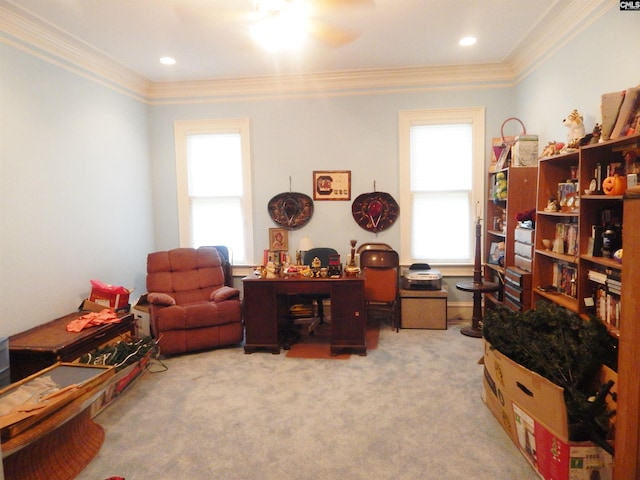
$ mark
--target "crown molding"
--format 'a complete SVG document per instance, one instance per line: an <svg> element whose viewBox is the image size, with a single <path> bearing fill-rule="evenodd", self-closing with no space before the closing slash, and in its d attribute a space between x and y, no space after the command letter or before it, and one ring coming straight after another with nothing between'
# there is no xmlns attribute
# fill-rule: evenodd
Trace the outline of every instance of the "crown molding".
<svg viewBox="0 0 640 480"><path fill-rule="evenodd" d="M619 0L565 0L562 11L555 15L547 15L548 19L540 29L532 30L513 51L513 53L505 60L512 65L515 73L516 83L521 81L534 71L562 47L593 23L610 9L618 5Z"/></svg>
<svg viewBox="0 0 640 480"><path fill-rule="evenodd" d="M110 57L84 42L64 32L50 24L26 12L3 0L0 0L0 42L10 45L18 49L125 94L144 101L147 97L150 84L149 80L116 62Z"/></svg>
<svg viewBox="0 0 640 480"><path fill-rule="evenodd" d="M242 77L184 82L163 82L152 84L149 93L149 103L156 104L206 102L219 102L245 100L259 100L277 98L293 98L323 96L367 95L415 91L452 89L489 88L512 86L513 82L513 71L509 65L501 64L486 64L484 65L428 67L420 67L389 69L369 69L298 75Z"/></svg>
<svg viewBox="0 0 640 480"><path fill-rule="evenodd" d="M503 63L489 64L356 70L294 75L275 75L174 82L153 82L122 65L85 42L26 12L4 0L0 0L0 41L122 93L152 105L187 103L210 103L288 98L369 95L436 90L500 88L512 87L541 65L546 59L615 4L618 0L560 0L571 4L539 28L529 33L523 41Z"/></svg>

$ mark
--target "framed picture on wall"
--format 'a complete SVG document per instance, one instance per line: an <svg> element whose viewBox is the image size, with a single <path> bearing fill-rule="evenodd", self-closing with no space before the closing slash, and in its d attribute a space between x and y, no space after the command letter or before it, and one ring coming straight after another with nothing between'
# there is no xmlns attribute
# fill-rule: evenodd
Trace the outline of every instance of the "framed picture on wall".
<svg viewBox="0 0 640 480"><path fill-rule="evenodd" d="M313 184L314 200L351 200L351 171L313 171Z"/></svg>
<svg viewBox="0 0 640 480"><path fill-rule="evenodd" d="M269 228L269 249L273 251L288 250L288 231L283 228Z"/></svg>

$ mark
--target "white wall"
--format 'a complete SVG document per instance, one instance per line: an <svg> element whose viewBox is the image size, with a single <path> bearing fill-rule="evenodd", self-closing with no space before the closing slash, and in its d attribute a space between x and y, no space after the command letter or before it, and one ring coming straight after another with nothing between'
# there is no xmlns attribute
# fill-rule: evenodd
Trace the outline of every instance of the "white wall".
<svg viewBox="0 0 640 480"><path fill-rule="evenodd" d="M134 295L143 292L147 253L153 247L150 172L148 146L147 109L145 105L41 60L0 44L0 271L0 336L7 336L74 311L89 292L90 278L135 288Z"/></svg>
<svg viewBox="0 0 640 480"><path fill-rule="evenodd" d="M583 114L586 131L591 132L596 122L601 122L600 103L602 93L619 91L640 84L640 62L637 57L640 44L640 14L632 11L619 11L616 6L587 28L560 50L548 58L542 67L535 71L517 86L517 110L520 118L524 121L528 132L539 134L541 147L552 141L567 142L567 129L561 122L573 109L577 109Z"/></svg>
<svg viewBox="0 0 640 480"><path fill-rule="evenodd" d="M398 171L398 115L401 110L413 109L486 106L487 125L492 127L513 113L514 96L511 89L465 90L323 98L301 98L251 102L198 105L151 106L151 138L154 175L154 203L156 223L156 244L160 249L178 246L177 212L175 202L176 188L173 131L173 121L183 119L249 117L251 121L252 156L254 181L254 253L256 262L261 262L263 249L268 248L268 228L277 226L268 216L267 205L272 196L289 191L289 176L292 189L312 196L312 171L317 170L351 170L352 201L315 201L313 219L301 229L290 232L290 246L293 253L301 236L309 235L317 246L333 246L346 259L350 249L349 240L356 239L358 244L375 241L386 242L399 249L400 239L399 222L377 236L360 228L352 217L351 204L357 195L375 190L386 191L399 200ZM447 231L447 224L433 227L440 234ZM451 174L455 175L456 166L451 164Z"/></svg>

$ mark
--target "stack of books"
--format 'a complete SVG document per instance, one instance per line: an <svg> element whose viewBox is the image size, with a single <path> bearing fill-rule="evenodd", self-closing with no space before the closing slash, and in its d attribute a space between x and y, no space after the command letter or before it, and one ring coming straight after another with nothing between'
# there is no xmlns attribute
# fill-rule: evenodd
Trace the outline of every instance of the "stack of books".
<svg viewBox="0 0 640 480"><path fill-rule="evenodd" d="M592 269L588 270L588 279L596 284L594 287L594 304L596 317L605 323L619 328L621 304L620 302L621 286L620 272L611 270L604 271Z"/></svg>

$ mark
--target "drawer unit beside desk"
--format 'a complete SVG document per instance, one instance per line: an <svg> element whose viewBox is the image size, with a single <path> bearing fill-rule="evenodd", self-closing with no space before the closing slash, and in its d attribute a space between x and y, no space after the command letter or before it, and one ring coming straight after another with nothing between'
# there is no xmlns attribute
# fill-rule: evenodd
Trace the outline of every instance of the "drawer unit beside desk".
<svg viewBox="0 0 640 480"><path fill-rule="evenodd" d="M349 350L354 351L360 355L366 355L366 310L364 296L364 281L346 282L339 285L332 285L331 302L331 342L330 351L332 355L336 355L343 350Z"/></svg>
<svg viewBox="0 0 640 480"><path fill-rule="evenodd" d="M71 362L111 340L123 334L135 335L133 318L133 314L128 313L120 314L121 322L83 329L79 332L69 332L65 329L68 323L88 312L82 311L73 313L9 337L9 344L11 381L15 382L20 380L58 362Z"/></svg>
<svg viewBox="0 0 640 480"><path fill-rule="evenodd" d="M258 350L265 350L277 354L280 350L278 334L278 322L281 316L277 314L277 306L274 282L243 281L244 296L243 301L243 317L245 324L245 353L252 353Z"/></svg>
<svg viewBox="0 0 640 480"><path fill-rule="evenodd" d="M432 329L447 329L447 306L448 294L446 286L439 290L428 290L400 289L401 315L401 328Z"/></svg>

